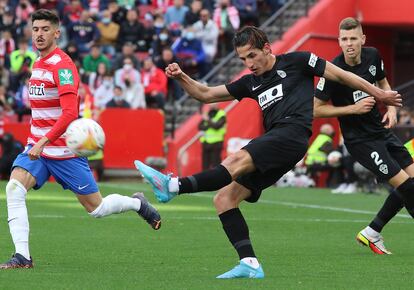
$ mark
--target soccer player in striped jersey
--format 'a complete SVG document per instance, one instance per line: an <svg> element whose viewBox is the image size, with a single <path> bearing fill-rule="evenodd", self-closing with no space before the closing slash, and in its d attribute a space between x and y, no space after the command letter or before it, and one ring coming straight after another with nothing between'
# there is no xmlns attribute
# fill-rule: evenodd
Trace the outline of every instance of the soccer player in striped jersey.
<svg viewBox="0 0 414 290"><path fill-rule="evenodd" d="M156 209L150 205L141 193L137 193L129 197L116 194L111 194L102 198L87 161L86 157L76 157L66 146L64 136L66 129L71 122L79 117L79 98L78 94L79 78L77 70L70 57L57 47L56 42L60 34L58 16L49 10L39 9L32 14L32 40L40 54L33 66L32 73L29 83L29 95L32 111L31 131L24 152L19 155L13 163L11 176L6 188L9 227L15 248L15 253L10 260L0 265L0 269L25 268L33 268L33 263L29 250L29 230L28 215L25 201L27 192L32 188L39 189L52 175L64 189L68 189L75 193L78 199L90 216L98 218L131 210L135 211L148 223L155 229L159 229L161 222L160 216Z"/></svg>

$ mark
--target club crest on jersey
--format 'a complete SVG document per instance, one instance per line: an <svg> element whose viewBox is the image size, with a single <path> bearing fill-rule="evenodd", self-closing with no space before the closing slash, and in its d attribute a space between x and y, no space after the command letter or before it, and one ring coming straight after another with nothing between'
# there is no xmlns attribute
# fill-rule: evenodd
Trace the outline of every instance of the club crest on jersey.
<svg viewBox="0 0 414 290"><path fill-rule="evenodd" d="M277 73L281 78L285 78L287 75L285 71L281 70L277 70Z"/></svg>
<svg viewBox="0 0 414 290"><path fill-rule="evenodd" d="M362 91L358 90L353 92L354 103L355 103L364 98L369 96L368 94Z"/></svg>
<svg viewBox="0 0 414 290"><path fill-rule="evenodd" d="M72 71L68 69L59 69L58 72L59 77L59 81L60 85L72 85L74 84L73 75Z"/></svg>
<svg viewBox="0 0 414 290"><path fill-rule="evenodd" d="M369 68L369 72L374 76L376 75L376 67L373 65L372 64Z"/></svg>
<svg viewBox="0 0 414 290"><path fill-rule="evenodd" d="M382 164L379 166L379 170L384 174L387 175L388 173L388 166L386 164Z"/></svg>
<svg viewBox="0 0 414 290"><path fill-rule="evenodd" d="M269 89L258 95L258 101L263 111L265 109L272 104L282 99L283 95L282 84L280 84L276 86Z"/></svg>
<svg viewBox="0 0 414 290"><path fill-rule="evenodd" d="M29 95L34 96L44 96L45 94L45 92L44 87L45 87L44 83L42 83L39 85L31 85L29 82Z"/></svg>

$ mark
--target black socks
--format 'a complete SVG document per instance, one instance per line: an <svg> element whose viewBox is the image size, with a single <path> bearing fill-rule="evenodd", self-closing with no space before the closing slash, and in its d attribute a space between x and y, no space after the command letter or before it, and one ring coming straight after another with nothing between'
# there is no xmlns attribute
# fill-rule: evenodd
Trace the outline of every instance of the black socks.
<svg viewBox="0 0 414 290"><path fill-rule="evenodd" d="M190 193L208 191L213 191L218 190L232 182L232 178L226 167L219 165L213 168L194 175L182 178L179 178L179 194L186 193Z"/></svg>
<svg viewBox="0 0 414 290"><path fill-rule="evenodd" d="M404 182L397 188L398 192L400 193L403 200L405 206L410 215L414 218L414 180L413 178L409 178Z"/></svg>
<svg viewBox="0 0 414 290"><path fill-rule="evenodd" d="M375 218L374 219L369 225L372 229L378 232L382 232L381 231L386 224L398 213L404 205L402 199L397 191L398 190L393 189L385 201L382 207Z"/></svg>
<svg viewBox="0 0 414 290"><path fill-rule="evenodd" d="M219 215L221 221L225 232L229 240L238 253L240 260L247 257L256 257L249 237L249 232L248 227L239 209L240 208L233 208Z"/></svg>

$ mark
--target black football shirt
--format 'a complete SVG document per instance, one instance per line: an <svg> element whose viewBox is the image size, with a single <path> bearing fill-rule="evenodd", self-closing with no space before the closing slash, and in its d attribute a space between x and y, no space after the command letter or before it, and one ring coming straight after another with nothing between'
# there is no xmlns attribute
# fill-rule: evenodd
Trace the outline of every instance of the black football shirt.
<svg viewBox="0 0 414 290"><path fill-rule="evenodd" d="M345 142L351 144L371 140L385 136L391 132L382 125L382 117L376 104L371 111L362 115L358 114L349 115L338 117ZM377 49L370 47L363 47L361 53L361 63L354 66L350 66L345 63L344 55L342 53L333 60L333 63L343 69L351 72L363 78L372 84L385 78L386 74L384 69L384 65ZM332 101L333 106L343 106L352 105L369 96L367 93L354 89L342 84L321 78L315 90L315 97L324 101Z"/></svg>
<svg viewBox="0 0 414 290"><path fill-rule="evenodd" d="M231 96L237 99L251 98L257 101L262 110L264 127L267 132L273 127L282 124L299 124L311 130L313 117L313 106L314 76L323 76L327 62L312 53L306 52L294 52L276 56L276 61L272 69L259 76L251 74L246 75L235 81L225 85Z"/></svg>

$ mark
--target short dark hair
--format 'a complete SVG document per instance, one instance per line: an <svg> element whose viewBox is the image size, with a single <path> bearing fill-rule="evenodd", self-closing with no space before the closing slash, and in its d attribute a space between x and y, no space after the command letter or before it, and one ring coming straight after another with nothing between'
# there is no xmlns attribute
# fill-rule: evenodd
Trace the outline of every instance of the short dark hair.
<svg viewBox="0 0 414 290"><path fill-rule="evenodd" d="M362 29L361 23L356 19L352 17L347 17L340 22L339 27L340 30L351 30L356 28L360 28Z"/></svg>
<svg viewBox="0 0 414 290"><path fill-rule="evenodd" d="M270 43L267 36L263 31L256 27L252 26L245 26L236 33L233 39L233 44L235 48L243 46L250 44L252 48L255 48L262 49L266 43Z"/></svg>
<svg viewBox="0 0 414 290"><path fill-rule="evenodd" d="M38 9L40 10L36 10L31 16L32 25L35 20L45 20L49 21L52 25L59 26L60 20L58 15L54 12L50 10L44 9Z"/></svg>

